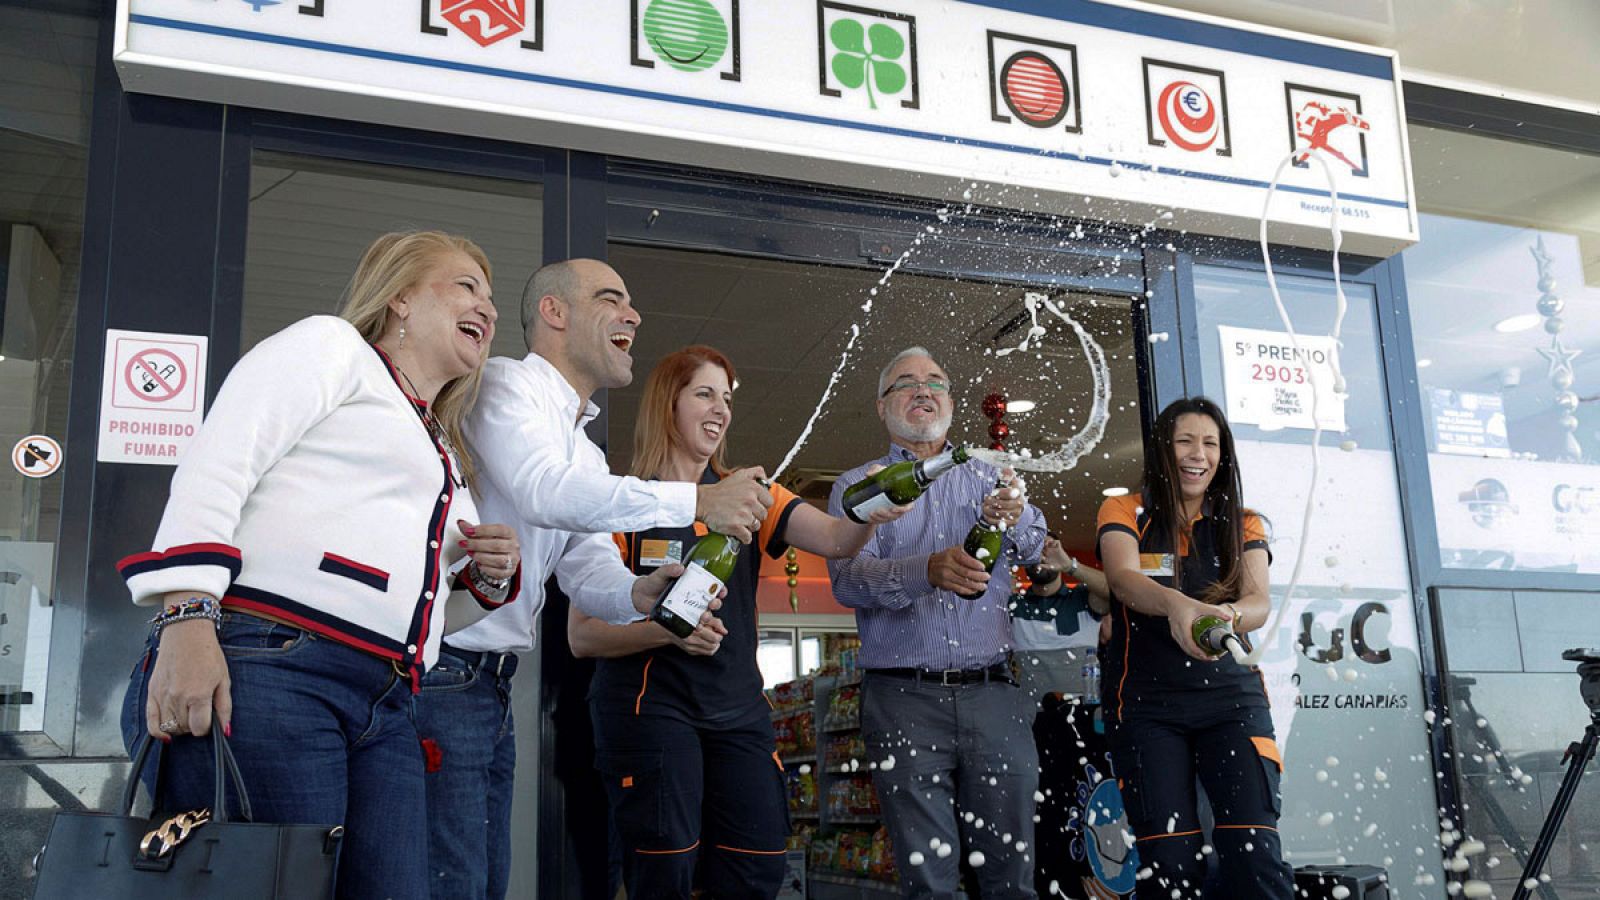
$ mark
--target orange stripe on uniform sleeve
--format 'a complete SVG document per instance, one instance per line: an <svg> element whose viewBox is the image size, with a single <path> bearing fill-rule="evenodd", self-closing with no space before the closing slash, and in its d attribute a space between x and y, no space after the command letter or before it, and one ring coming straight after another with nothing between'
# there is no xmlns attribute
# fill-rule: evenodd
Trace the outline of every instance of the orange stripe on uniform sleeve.
<svg viewBox="0 0 1600 900"><path fill-rule="evenodd" d="M791 504L801 499L787 488L773 482L768 489L774 502L769 508L757 536L756 546L764 553L771 547L779 526L783 520L784 514Z"/></svg>
<svg viewBox="0 0 1600 900"><path fill-rule="evenodd" d="M1263 522L1259 515L1251 511L1246 511L1244 516L1243 529L1243 542L1248 543L1252 541L1267 541L1267 536Z"/></svg>
<svg viewBox="0 0 1600 900"><path fill-rule="evenodd" d="M1131 494L1118 497L1108 498L1102 504L1097 515L1096 532L1099 532L1109 525L1121 525L1137 535L1138 531L1137 511L1142 501L1140 495Z"/></svg>

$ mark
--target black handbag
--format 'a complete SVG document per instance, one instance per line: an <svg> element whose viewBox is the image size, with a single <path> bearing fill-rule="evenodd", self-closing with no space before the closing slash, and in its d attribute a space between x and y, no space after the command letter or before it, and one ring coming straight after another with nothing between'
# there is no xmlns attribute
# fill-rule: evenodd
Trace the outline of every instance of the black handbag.
<svg viewBox="0 0 1600 900"><path fill-rule="evenodd" d="M252 822L248 796L236 762L218 722L212 728L216 775L213 806L157 820L132 816L137 786L154 739L146 734L137 749L119 814L57 811L45 845L36 859L38 875L33 900L84 900L88 898L126 898L130 900L172 900L176 898L225 898L231 900L332 898L344 828L340 825L269 824ZM232 780L239 798L237 819L230 819L226 804L224 771ZM162 775L158 761L157 783Z"/></svg>

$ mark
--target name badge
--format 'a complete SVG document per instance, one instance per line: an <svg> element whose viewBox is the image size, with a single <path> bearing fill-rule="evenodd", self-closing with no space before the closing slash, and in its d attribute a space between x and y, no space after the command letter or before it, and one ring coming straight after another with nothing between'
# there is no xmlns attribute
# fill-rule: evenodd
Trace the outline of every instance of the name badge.
<svg viewBox="0 0 1600 900"><path fill-rule="evenodd" d="M676 540L654 539L641 540L639 566L644 567L658 567L672 563L681 562L683 555L682 541Z"/></svg>
<svg viewBox="0 0 1600 900"><path fill-rule="evenodd" d="M1147 577L1171 577L1174 573L1174 555L1170 553L1140 553L1140 572Z"/></svg>

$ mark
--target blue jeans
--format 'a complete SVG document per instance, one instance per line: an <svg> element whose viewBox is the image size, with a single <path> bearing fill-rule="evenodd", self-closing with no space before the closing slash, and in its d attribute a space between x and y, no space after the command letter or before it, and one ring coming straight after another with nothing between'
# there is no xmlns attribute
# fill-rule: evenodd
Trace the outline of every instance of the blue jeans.
<svg viewBox="0 0 1600 900"><path fill-rule="evenodd" d="M511 674L515 668L495 670L500 654L466 653L444 646L437 663L424 675L417 710L418 731L436 754L425 777L429 817L428 842L429 887L436 900L499 900L506 895L509 877L512 792L515 768L515 737L510 701Z"/></svg>
<svg viewBox="0 0 1600 900"><path fill-rule="evenodd" d="M231 743L258 822L345 825L337 883L338 898L426 898L426 819L423 758L414 721L409 684L388 661L295 628L245 614L226 613L219 637L229 668L233 706ZM211 739L180 735L160 750L162 777L156 809L172 811L212 806L214 773ZM130 752L144 735L147 682L156 657L153 641L133 672L122 715L123 735ZM141 773L148 788L153 786L156 764Z"/></svg>

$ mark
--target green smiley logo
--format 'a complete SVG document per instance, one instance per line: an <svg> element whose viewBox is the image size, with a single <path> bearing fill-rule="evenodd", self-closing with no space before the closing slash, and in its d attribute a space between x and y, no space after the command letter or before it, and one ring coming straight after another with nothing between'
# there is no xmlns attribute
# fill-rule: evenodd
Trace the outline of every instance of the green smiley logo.
<svg viewBox="0 0 1600 900"><path fill-rule="evenodd" d="M721 15L709 0L652 0L642 18L642 31L649 45L660 58L670 66L681 71L696 72L710 68L720 61L728 48L729 30Z"/></svg>

